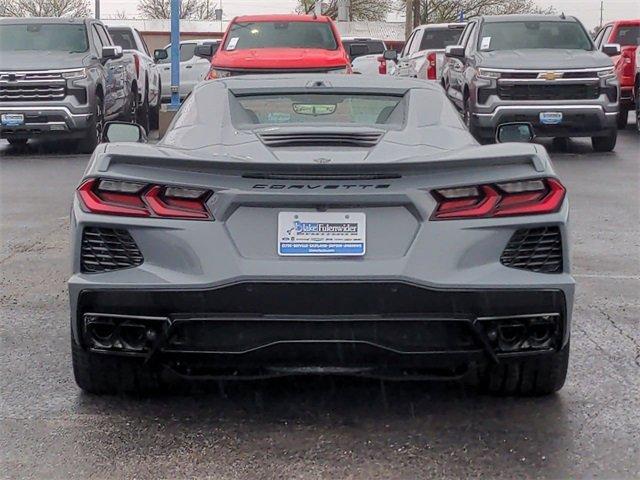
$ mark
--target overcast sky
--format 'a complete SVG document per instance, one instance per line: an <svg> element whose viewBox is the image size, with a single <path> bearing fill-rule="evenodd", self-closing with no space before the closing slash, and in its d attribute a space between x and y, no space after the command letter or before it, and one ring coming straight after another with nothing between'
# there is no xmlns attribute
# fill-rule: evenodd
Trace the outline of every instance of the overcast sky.
<svg viewBox="0 0 640 480"><path fill-rule="evenodd" d="M293 12L297 3L296 0L222 0L222 5L224 11L225 19L229 19L237 15L252 13L288 13ZM554 6L560 12L564 11L568 15L576 15L590 29L599 24L600 12L600 0L534 0L541 6ZM640 18L640 0L604 0L604 21L622 18ZM123 11L132 16L136 15L136 0L101 0L102 15L107 16L118 11ZM212 8L221 0L210 0Z"/></svg>

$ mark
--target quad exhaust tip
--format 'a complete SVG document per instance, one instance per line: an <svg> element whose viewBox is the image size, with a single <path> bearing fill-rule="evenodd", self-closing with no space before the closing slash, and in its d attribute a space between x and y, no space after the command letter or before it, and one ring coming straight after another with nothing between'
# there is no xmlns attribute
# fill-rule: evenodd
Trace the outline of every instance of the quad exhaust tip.
<svg viewBox="0 0 640 480"><path fill-rule="evenodd" d="M156 343L159 337L169 324L169 319L165 317L152 317L88 313L83 316L84 336L85 343L92 349L117 351L133 353L144 353L149 351Z"/></svg>
<svg viewBox="0 0 640 480"><path fill-rule="evenodd" d="M492 348L498 353L515 352L553 348L558 347L561 331L560 314L544 314L540 315L527 315L508 317L495 317L479 318Z"/></svg>

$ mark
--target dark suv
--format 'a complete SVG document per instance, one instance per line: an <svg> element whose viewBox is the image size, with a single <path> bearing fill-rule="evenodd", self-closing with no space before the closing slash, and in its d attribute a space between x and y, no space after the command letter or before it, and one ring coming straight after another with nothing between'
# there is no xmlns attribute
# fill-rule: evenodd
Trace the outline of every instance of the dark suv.
<svg viewBox="0 0 640 480"><path fill-rule="evenodd" d="M460 45L446 47L448 63L442 83L449 97L462 112L469 129L481 142L493 141L497 125L510 122L530 122L539 137L591 137L595 151L611 151L615 146L617 134L616 120L619 107L619 87L612 61L609 56L621 53L619 45L605 45L600 52L581 23L573 17L542 15L480 16L469 21L461 36Z"/></svg>

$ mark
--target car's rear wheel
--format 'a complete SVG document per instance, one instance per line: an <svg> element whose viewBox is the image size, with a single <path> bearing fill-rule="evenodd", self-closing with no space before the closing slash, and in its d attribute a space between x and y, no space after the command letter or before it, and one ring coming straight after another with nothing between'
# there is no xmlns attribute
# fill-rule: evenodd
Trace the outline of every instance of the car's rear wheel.
<svg viewBox="0 0 640 480"><path fill-rule="evenodd" d="M513 359L488 367L481 379L480 385L483 390L491 394L503 396L507 395L522 396L537 396L551 394L561 389L565 382L568 368L570 347L568 342L564 348L556 353L549 355L525 358L521 360Z"/></svg>
<svg viewBox="0 0 640 480"><path fill-rule="evenodd" d="M622 108L621 108L618 114L617 119L617 128L620 129L624 129L627 127L629 110Z"/></svg>
<svg viewBox="0 0 640 480"><path fill-rule="evenodd" d="M597 152L609 152L614 150L617 140L617 132L613 131L606 136L591 137L593 149Z"/></svg>
<svg viewBox="0 0 640 480"><path fill-rule="evenodd" d="M83 390L89 393L100 394L109 394L128 393L141 394L155 392L160 388L159 373L145 364L144 359L119 356L107 355L85 351L72 339L72 356L73 370L76 383Z"/></svg>

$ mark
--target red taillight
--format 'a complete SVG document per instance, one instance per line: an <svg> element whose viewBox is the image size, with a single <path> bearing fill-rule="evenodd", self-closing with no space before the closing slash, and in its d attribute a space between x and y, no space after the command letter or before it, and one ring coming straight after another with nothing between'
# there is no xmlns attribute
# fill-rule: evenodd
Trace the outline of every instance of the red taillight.
<svg viewBox="0 0 640 480"><path fill-rule="evenodd" d="M619 61L622 63L622 75L634 77L635 73L635 48L627 48L623 48Z"/></svg>
<svg viewBox="0 0 640 480"><path fill-rule="evenodd" d="M90 179L81 184L77 190L79 198L85 210L91 213L120 216L157 217L183 219L212 219L205 203L210 194L208 190L158 185L150 185L134 182L103 179Z"/></svg>
<svg viewBox="0 0 640 480"><path fill-rule="evenodd" d="M378 70L380 75L386 75L387 73L387 66L386 59L382 56L381 56L377 58L377 59L379 63Z"/></svg>
<svg viewBox="0 0 640 480"><path fill-rule="evenodd" d="M430 220L441 220L495 217L553 213L559 210L565 197L566 191L562 184L557 180L552 178L518 181L467 187L461 187L435 190L431 193L439 203Z"/></svg>
<svg viewBox="0 0 640 480"><path fill-rule="evenodd" d="M426 70L428 80L436 80L437 76L436 67L437 64L436 59L436 53L434 52L430 52L427 56L427 72Z"/></svg>
<svg viewBox="0 0 640 480"><path fill-rule="evenodd" d="M133 54L135 67L136 73L136 78L140 79L140 59L138 55L137 54Z"/></svg>

